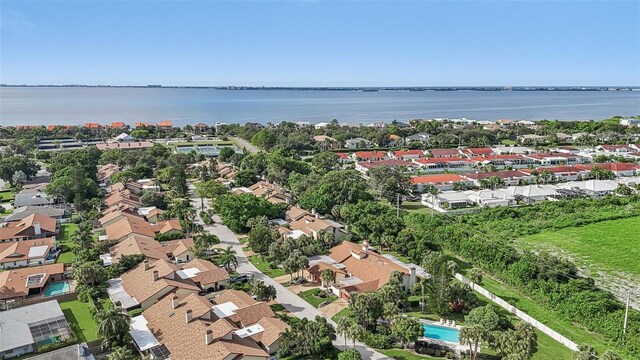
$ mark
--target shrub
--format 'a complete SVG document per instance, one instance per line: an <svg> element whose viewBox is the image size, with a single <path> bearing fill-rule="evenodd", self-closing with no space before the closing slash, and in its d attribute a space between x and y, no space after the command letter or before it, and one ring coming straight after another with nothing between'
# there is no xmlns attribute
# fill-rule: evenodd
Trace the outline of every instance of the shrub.
<svg viewBox="0 0 640 360"><path fill-rule="evenodd" d="M364 342L367 346L378 349L388 349L392 347L393 341L391 337L381 334L367 333L364 338Z"/></svg>

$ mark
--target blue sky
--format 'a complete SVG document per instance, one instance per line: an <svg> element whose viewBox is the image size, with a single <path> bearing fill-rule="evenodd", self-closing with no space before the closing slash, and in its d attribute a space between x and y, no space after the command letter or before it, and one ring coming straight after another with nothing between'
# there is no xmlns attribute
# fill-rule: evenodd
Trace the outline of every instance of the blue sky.
<svg viewBox="0 0 640 360"><path fill-rule="evenodd" d="M10 1L0 0L0 82L9 84L214 85L289 86L580 85L640 85L640 0L622 2L610 1L480 1L366 2L292 1L228 2L206 1L78 1Z"/></svg>

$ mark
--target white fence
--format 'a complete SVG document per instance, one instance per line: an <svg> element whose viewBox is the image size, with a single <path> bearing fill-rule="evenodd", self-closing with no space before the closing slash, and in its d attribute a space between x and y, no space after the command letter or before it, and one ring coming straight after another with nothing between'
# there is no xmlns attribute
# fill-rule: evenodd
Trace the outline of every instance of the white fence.
<svg viewBox="0 0 640 360"><path fill-rule="evenodd" d="M508 303L504 300L466 278L462 275L456 272L455 278L462 282L470 285L473 289L516 316L559 342L573 351L579 350L577 344L527 314Z"/></svg>

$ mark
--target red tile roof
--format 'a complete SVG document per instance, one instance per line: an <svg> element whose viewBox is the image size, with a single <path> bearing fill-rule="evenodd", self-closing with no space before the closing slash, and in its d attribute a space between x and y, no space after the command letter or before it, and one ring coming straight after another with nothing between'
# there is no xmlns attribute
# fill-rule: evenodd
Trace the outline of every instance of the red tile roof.
<svg viewBox="0 0 640 360"><path fill-rule="evenodd" d="M400 151L395 151L393 152L394 156L399 157L401 157L409 155L413 155L413 156L417 155L421 157L422 156L424 156L424 154L422 150L398 150Z"/></svg>
<svg viewBox="0 0 640 360"><path fill-rule="evenodd" d="M437 184L459 182L469 181L457 174L435 174L433 175L428 175L414 176L410 178L411 183L415 185L420 184Z"/></svg>
<svg viewBox="0 0 640 360"><path fill-rule="evenodd" d="M387 154L381 151L363 151L359 152L354 153L356 157L364 160L379 159L383 159L387 157Z"/></svg>
<svg viewBox="0 0 640 360"><path fill-rule="evenodd" d="M100 124L96 123L86 123L85 126L87 128L95 129L100 128Z"/></svg>
<svg viewBox="0 0 640 360"><path fill-rule="evenodd" d="M116 128L121 128L126 126L124 122L112 122L111 125L111 127Z"/></svg>
<svg viewBox="0 0 640 360"><path fill-rule="evenodd" d="M156 124L160 127L172 127L172 122L170 121L161 121Z"/></svg>
<svg viewBox="0 0 640 360"><path fill-rule="evenodd" d="M430 151L433 156L436 157L446 157L459 156L460 154L458 150L459 149L431 149Z"/></svg>
<svg viewBox="0 0 640 360"><path fill-rule="evenodd" d="M149 126L149 123L147 122L136 122L135 125L135 127L140 127Z"/></svg>

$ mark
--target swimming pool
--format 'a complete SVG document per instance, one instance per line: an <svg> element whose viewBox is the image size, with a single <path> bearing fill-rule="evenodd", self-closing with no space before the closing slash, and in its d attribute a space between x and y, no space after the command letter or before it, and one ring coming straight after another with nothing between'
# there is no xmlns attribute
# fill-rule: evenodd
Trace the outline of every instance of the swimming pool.
<svg viewBox="0 0 640 360"><path fill-rule="evenodd" d="M459 343L459 330L455 328L440 326L429 324L423 324L423 330L424 328L423 337L428 338L455 343Z"/></svg>
<svg viewBox="0 0 640 360"><path fill-rule="evenodd" d="M55 282L51 283L45 291L45 297L47 297L65 294L71 290L71 285L70 283L66 281L61 281L63 282Z"/></svg>

